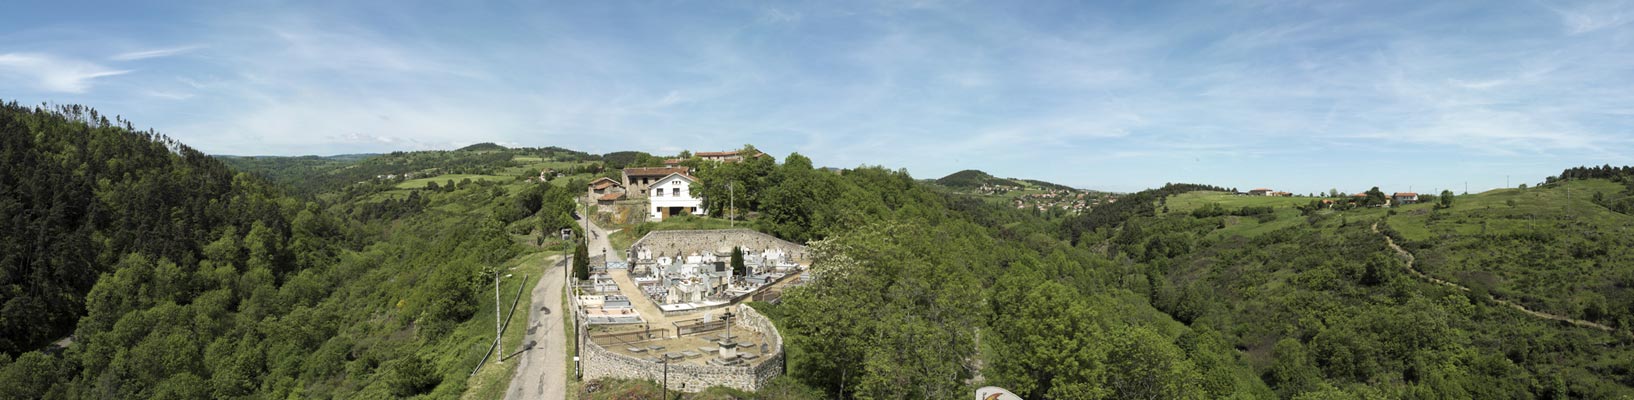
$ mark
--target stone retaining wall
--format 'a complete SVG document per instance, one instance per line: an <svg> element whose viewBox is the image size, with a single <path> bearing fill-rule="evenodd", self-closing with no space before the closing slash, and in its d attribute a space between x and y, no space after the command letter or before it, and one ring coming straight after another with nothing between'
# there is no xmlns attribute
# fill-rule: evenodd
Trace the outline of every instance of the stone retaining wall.
<svg viewBox="0 0 1634 400"><path fill-rule="evenodd" d="M781 337L771 321L746 305L739 305L735 324L739 327L760 333L773 346L771 355L757 359L758 363L750 366L720 366L685 364L673 364L668 366L668 389L688 392L699 392L711 386L722 386L748 391L757 391L772 379L782 373L784 353ZM613 352L587 340L583 343L581 357L583 379L587 381L602 378L617 378L646 380L662 383L665 379L665 365ZM581 338L588 338L587 327L581 324L578 329Z"/></svg>
<svg viewBox="0 0 1634 400"><path fill-rule="evenodd" d="M635 242L630 249L630 255L638 254L644 248L650 250L655 258L663 256L675 257L689 255L702 252L715 252L724 247L736 246L757 251L763 251L768 248L779 248L797 262L808 261L806 246L780 239L770 235L749 229L735 229L703 230L670 230L652 231Z"/></svg>

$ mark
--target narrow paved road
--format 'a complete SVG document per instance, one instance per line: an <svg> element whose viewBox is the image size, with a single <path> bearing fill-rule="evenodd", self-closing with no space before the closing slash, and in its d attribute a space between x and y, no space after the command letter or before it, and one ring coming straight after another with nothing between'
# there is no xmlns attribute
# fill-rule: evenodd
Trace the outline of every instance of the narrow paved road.
<svg viewBox="0 0 1634 400"><path fill-rule="evenodd" d="M592 239L586 251L593 257L605 254L608 261L622 261L625 249L612 249L608 237L611 232L607 231L595 224L593 220L589 226L592 234ZM581 219L580 223L583 223Z"/></svg>
<svg viewBox="0 0 1634 400"><path fill-rule="evenodd" d="M1509 307L1536 318L1565 322L1577 326L1596 329L1614 333L1614 329L1608 326L1590 321L1580 320L1558 315L1536 311L1514 303L1488 295L1489 299L1495 303ZM1393 239L1379 231L1378 223L1374 223L1371 228L1376 233L1380 233L1386 240L1388 246L1392 249L1406 262L1407 270L1418 278L1437 284L1454 288L1468 293L1470 289L1461 285L1427 275L1416 268L1414 256L1394 243Z"/></svg>
<svg viewBox="0 0 1634 400"><path fill-rule="evenodd" d="M516 357L518 365L506 394L506 399L565 399L567 367L565 354L566 346L564 326L562 318L562 296L564 285L565 259L561 259L545 271L532 292L532 303L529 309L528 332L523 342L536 341L535 345ZM506 349L501 352L506 353L513 350Z"/></svg>

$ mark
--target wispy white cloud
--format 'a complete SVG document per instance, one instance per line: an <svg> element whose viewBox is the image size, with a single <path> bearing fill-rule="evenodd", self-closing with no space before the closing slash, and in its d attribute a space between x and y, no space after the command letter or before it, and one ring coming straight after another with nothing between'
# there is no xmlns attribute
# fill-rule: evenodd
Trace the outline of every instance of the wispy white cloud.
<svg viewBox="0 0 1634 400"><path fill-rule="evenodd" d="M1577 35L1621 26L1634 20L1634 12L1626 2L1618 1L1609 1L1605 2L1592 2L1575 6L1571 6L1552 9L1560 18L1565 29L1568 34Z"/></svg>
<svg viewBox="0 0 1634 400"><path fill-rule="evenodd" d="M1319 1L1254 5L1231 2L1114 6L1044 1L1023 11L975 2L911 2L850 9L826 4L605 7L561 6L434 14L413 6L383 11L356 6L292 7L213 16L188 38L208 38L209 52L190 46L129 52L98 65L59 56L53 65L81 62L81 68L38 67L39 52L0 55L1 82L82 92L120 70L121 62L169 57L162 66L96 90L108 102L137 105L144 121L210 152L241 154L344 153L454 147L481 141L569 147L593 152L715 150L751 143L780 156L796 150L828 165L884 164L931 176L973 167L1004 175L1041 178L1086 186L1137 188L1177 179L1238 186L1234 179L1351 179L1369 173L1291 171L1277 166L1320 165L1323 160L1391 157L1404 152L1426 159L1495 160L1527 166L1631 150L1626 120L1634 103L1627 66L1634 65L1627 6L1608 3L1560 6L1552 13L1530 5L1431 4L1409 10ZM153 49L152 43L204 43L167 37L135 39ZM97 44L67 54L109 54ZM1356 186L1323 181L1309 189ZM193 51L210 57L172 57ZM67 78L45 79L46 70Z"/></svg>
<svg viewBox="0 0 1634 400"><path fill-rule="evenodd" d="M38 89L52 92L83 93L90 89L95 79L129 73L129 70L117 70L83 60L68 59L46 54L34 53L0 53L0 74L15 80L24 81Z"/></svg>
<svg viewBox="0 0 1634 400"><path fill-rule="evenodd" d="M775 8L770 8L763 11L758 18L758 22L769 24L780 24L799 22L803 17L800 13L787 11Z"/></svg>
<svg viewBox="0 0 1634 400"><path fill-rule="evenodd" d="M148 96L171 100L185 100L194 97L194 94L190 93L155 90L147 92Z"/></svg>
<svg viewBox="0 0 1634 400"><path fill-rule="evenodd" d="M196 44L190 46L185 46L166 48L146 50L128 52L117 54L111 57L110 60L121 61L131 61L175 56L197 50L204 47Z"/></svg>

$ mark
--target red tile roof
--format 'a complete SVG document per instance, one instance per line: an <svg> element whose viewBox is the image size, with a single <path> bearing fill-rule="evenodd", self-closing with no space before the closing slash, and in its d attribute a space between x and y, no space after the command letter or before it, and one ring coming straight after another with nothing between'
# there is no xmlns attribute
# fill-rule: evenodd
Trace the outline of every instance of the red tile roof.
<svg viewBox="0 0 1634 400"><path fill-rule="evenodd" d="M1394 193L1392 197L1416 197L1420 194L1413 192L1396 192L1398 193Z"/></svg>
<svg viewBox="0 0 1634 400"><path fill-rule="evenodd" d="M608 193L603 195L598 198L598 200L605 201L611 201L620 199L624 197L625 193L619 192L614 192L612 193Z"/></svg>
<svg viewBox="0 0 1634 400"><path fill-rule="evenodd" d="M610 186L621 186L620 182L605 177L601 177L591 182L590 185L593 189L603 189Z"/></svg>

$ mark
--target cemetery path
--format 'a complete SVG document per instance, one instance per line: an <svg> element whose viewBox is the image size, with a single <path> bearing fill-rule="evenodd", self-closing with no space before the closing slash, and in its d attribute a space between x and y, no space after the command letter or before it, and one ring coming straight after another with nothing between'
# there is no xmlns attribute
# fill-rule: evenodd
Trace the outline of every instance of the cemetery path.
<svg viewBox="0 0 1634 400"><path fill-rule="evenodd" d="M1533 310L1519 304L1498 298L1490 295L1486 296L1493 302L1519 311L1535 318L1558 321L1581 327L1596 329L1609 332L1615 332L1614 328L1590 321L1580 320L1564 316ZM1374 223L1371 228L1376 233L1380 233L1386 240L1387 244L1405 262L1407 270L1416 277L1428 282L1453 288L1468 293L1470 289L1459 284L1430 276L1417 269L1414 255L1397 245L1391 237L1380 232L1378 228L1378 223Z"/></svg>
<svg viewBox="0 0 1634 400"><path fill-rule="evenodd" d="M671 319L665 316L656 303L640 291L639 287L630 276L628 269L608 270L609 275L613 278L623 295L629 298L631 303L651 328L671 328Z"/></svg>
<svg viewBox="0 0 1634 400"><path fill-rule="evenodd" d="M565 399L568 368L566 352L565 328L561 312L564 312L563 291L565 284L564 272L567 267L566 258L552 258L558 261L544 272L532 292L532 303L529 307L528 330L523 343L535 341L535 345L518 356L518 364L506 394L505 399Z"/></svg>

